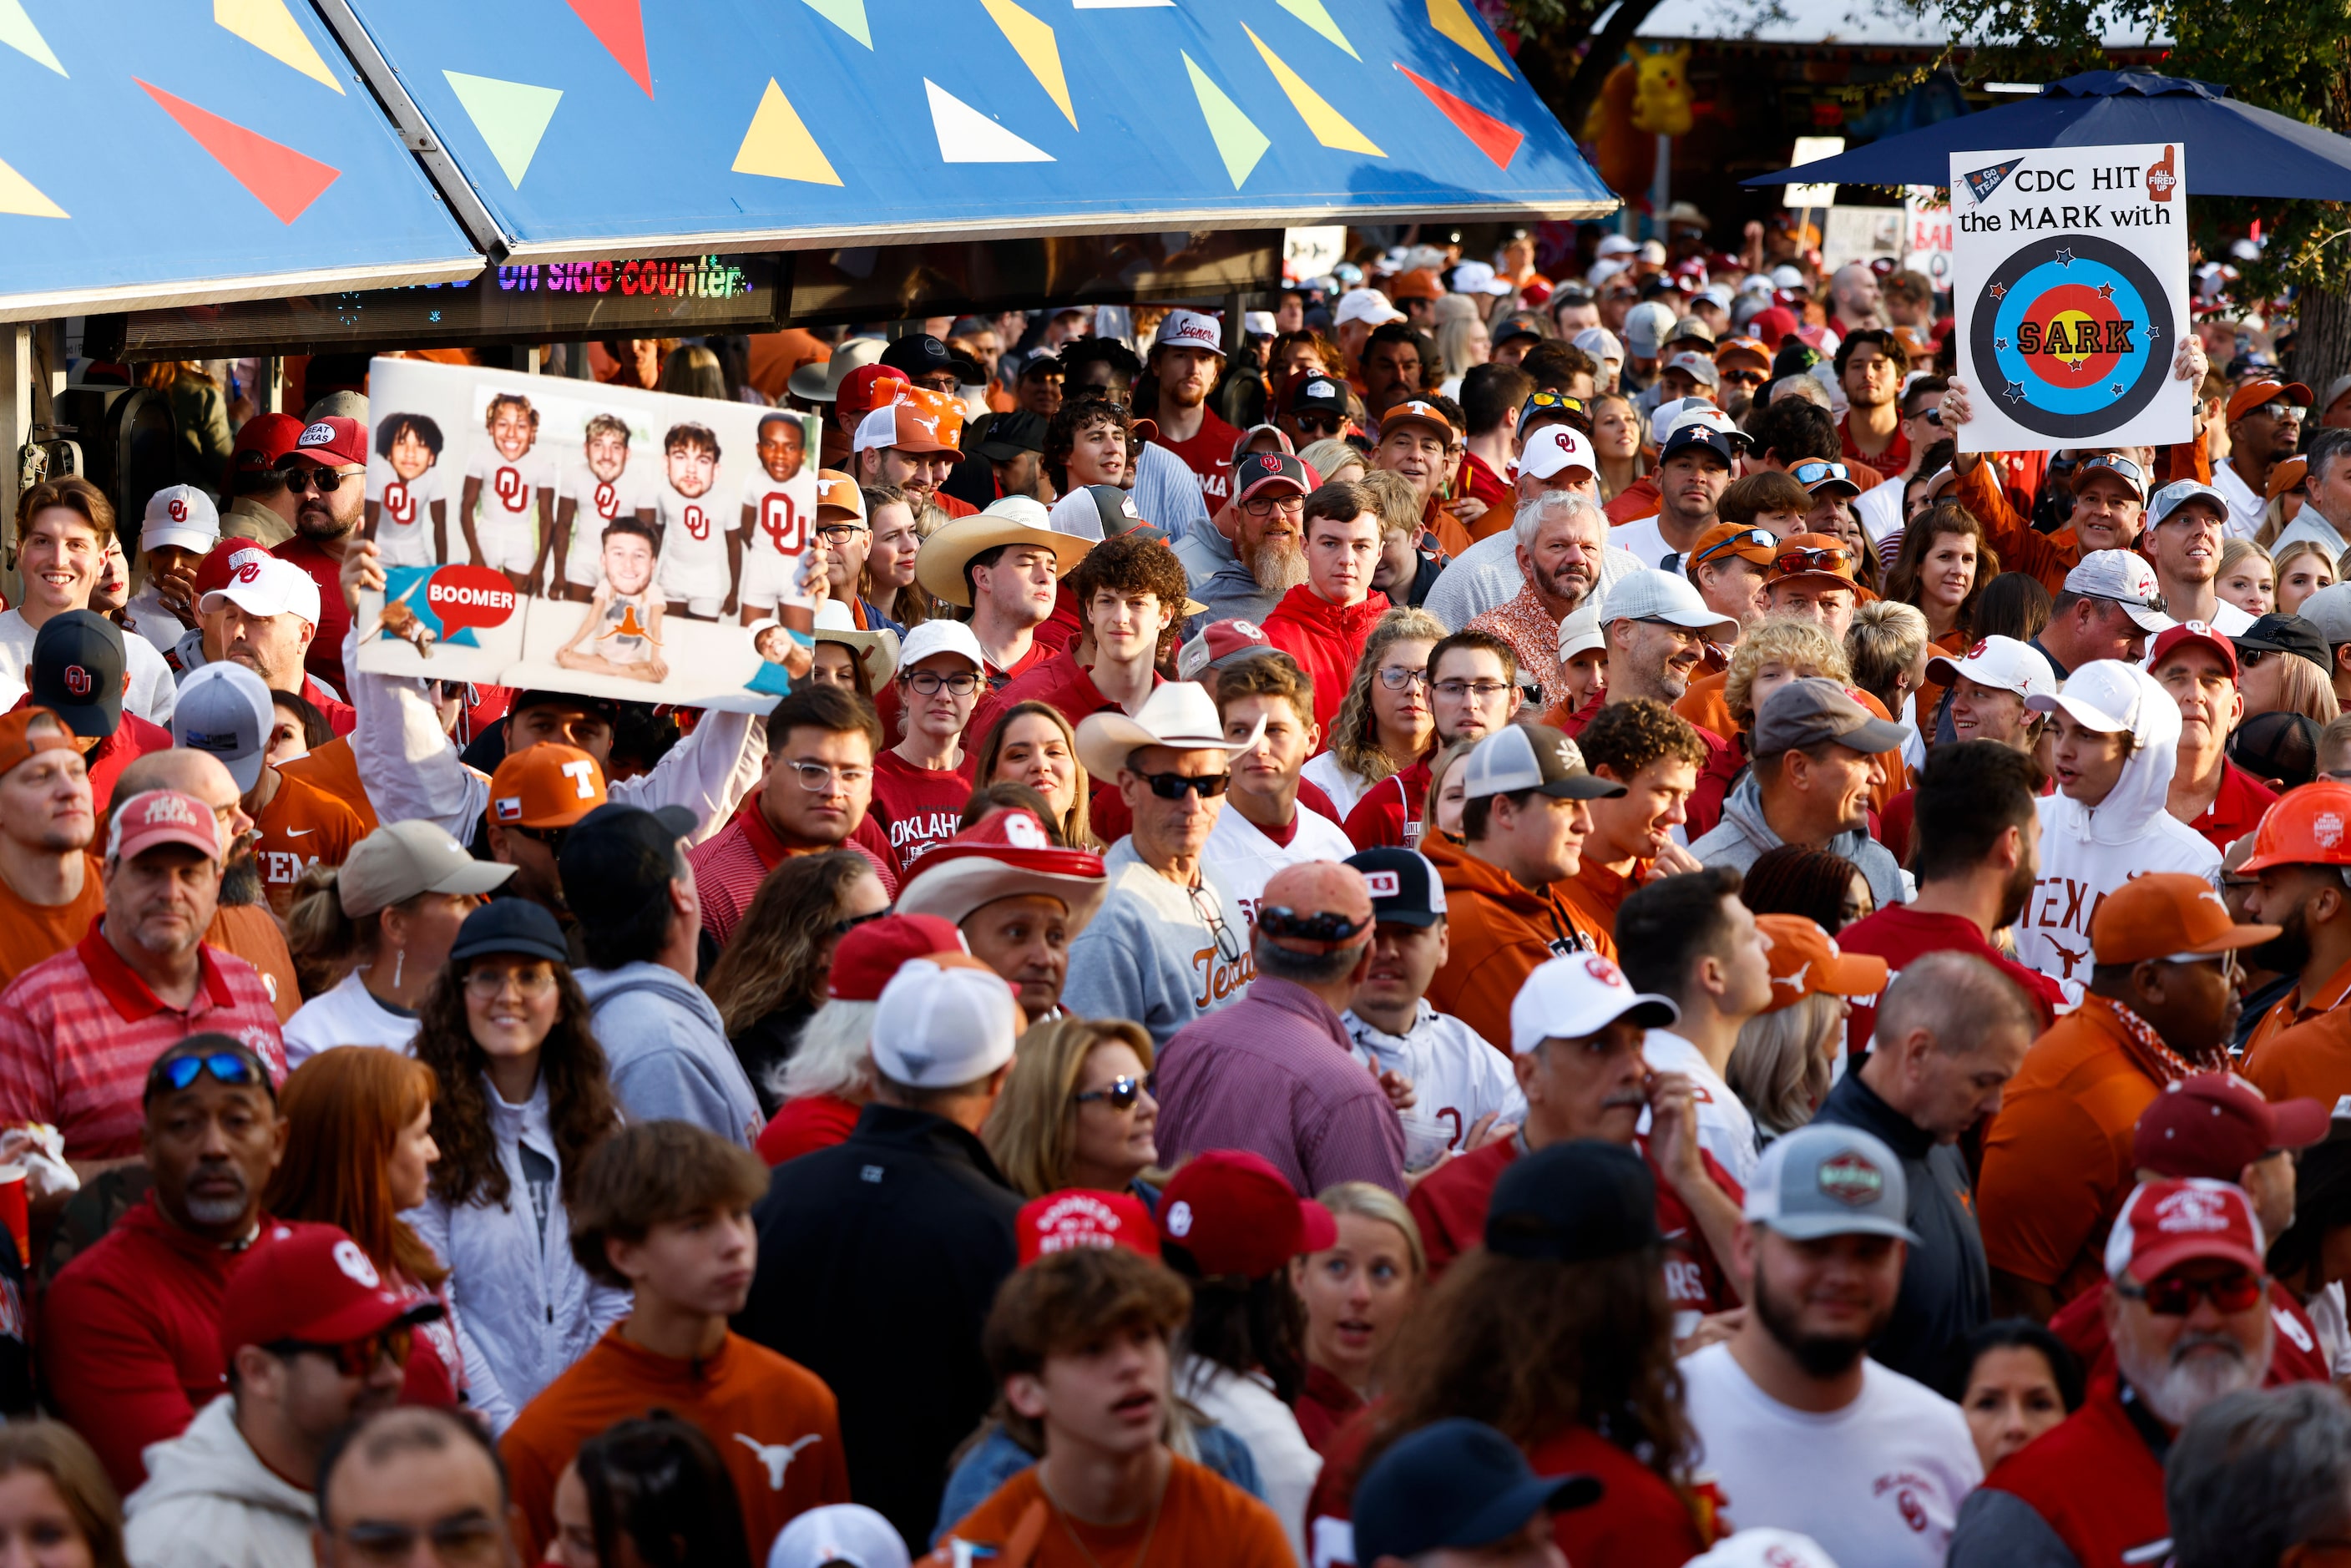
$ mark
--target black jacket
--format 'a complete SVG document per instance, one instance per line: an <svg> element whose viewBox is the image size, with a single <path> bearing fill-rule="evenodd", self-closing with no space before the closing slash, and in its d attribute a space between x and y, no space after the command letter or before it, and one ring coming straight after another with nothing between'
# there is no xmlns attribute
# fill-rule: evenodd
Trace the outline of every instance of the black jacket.
<svg viewBox="0 0 2351 1568"><path fill-rule="evenodd" d="M1939 1390L1953 1347L1990 1318L1989 1271L1965 1163L1957 1145L1943 1145L1888 1104L1861 1079L1858 1069L1846 1072L1816 1113L1814 1122L1859 1127L1884 1141L1902 1161L1907 1188L1907 1223L1921 1239L1910 1246L1892 1320L1871 1353L1881 1364Z"/></svg>
<svg viewBox="0 0 2351 1568"><path fill-rule="evenodd" d="M1014 1220L1021 1204L977 1139L958 1125L928 1113L872 1103L844 1143L779 1166L756 1214L759 1267L737 1331L809 1368L835 1394L853 1499L887 1516L917 1555L927 1550L954 1448L971 1434L997 1395L979 1343L998 1285L1017 1264Z"/></svg>

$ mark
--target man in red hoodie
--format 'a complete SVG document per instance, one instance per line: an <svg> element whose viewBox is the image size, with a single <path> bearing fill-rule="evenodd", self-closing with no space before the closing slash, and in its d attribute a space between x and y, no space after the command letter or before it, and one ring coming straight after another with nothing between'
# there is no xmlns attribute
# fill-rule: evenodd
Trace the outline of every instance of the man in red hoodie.
<svg viewBox="0 0 2351 1568"><path fill-rule="evenodd" d="M228 1035L199 1033L162 1052L146 1074L142 1144L154 1183L149 1195L59 1273L47 1294L40 1340L44 1376L52 1406L92 1444L118 1490L127 1495L145 1479L142 1452L148 1445L180 1436L197 1411L226 1388L219 1322L228 1281L266 1232L259 1212L260 1193L283 1155L286 1134L268 1071L259 1057Z"/></svg>
<svg viewBox="0 0 2351 1568"><path fill-rule="evenodd" d="M1328 730L1347 691L1367 633L1389 607L1385 595L1371 589L1373 574L1381 559L1381 524L1374 498L1364 487L1349 482L1325 484L1307 497L1302 519L1308 580L1290 589L1266 619L1262 628L1270 643L1291 655L1312 680L1315 695L1315 724Z"/></svg>

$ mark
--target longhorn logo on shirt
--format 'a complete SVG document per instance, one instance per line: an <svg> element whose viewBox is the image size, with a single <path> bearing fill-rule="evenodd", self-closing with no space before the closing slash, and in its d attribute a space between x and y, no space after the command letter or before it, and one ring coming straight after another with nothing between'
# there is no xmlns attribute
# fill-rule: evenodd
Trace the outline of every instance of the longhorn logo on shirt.
<svg viewBox="0 0 2351 1568"><path fill-rule="evenodd" d="M710 533L710 522L708 515L697 505L687 505L683 514L683 521L689 535L697 541L706 540Z"/></svg>
<svg viewBox="0 0 2351 1568"><path fill-rule="evenodd" d="M1860 1154L1849 1152L1823 1163L1817 1173L1817 1186L1821 1193L1850 1207L1862 1207L1876 1201L1885 1188L1885 1176L1875 1163Z"/></svg>
<svg viewBox="0 0 2351 1568"><path fill-rule="evenodd" d="M68 665L62 673L62 681L68 693L78 697L88 697L94 688L95 683L90 672L83 666L77 664Z"/></svg>
<svg viewBox="0 0 2351 1568"><path fill-rule="evenodd" d="M796 556L805 549L805 528L789 496L781 492L769 492L762 497L758 517L759 529L780 555Z"/></svg>
<svg viewBox="0 0 2351 1568"><path fill-rule="evenodd" d="M494 491L501 503L509 512L518 512L524 509L528 486L518 470L510 466L501 465L496 471L494 476Z"/></svg>
<svg viewBox="0 0 2351 1568"><path fill-rule="evenodd" d="M173 522L185 522L188 516L188 507L183 498L174 498L166 505L167 514Z"/></svg>
<svg viewBox="0 0 2351 1568"><path fill-rule="evenodd" d="M771 1491L781 1491L789 1468L802 1449L820 1440L820 1434L810 1434L788 1444L777 1445L763 1444L748 1435L738 1432L733 1435L735 1441L751 1449L758 1457L766 1471Z"/></svg>

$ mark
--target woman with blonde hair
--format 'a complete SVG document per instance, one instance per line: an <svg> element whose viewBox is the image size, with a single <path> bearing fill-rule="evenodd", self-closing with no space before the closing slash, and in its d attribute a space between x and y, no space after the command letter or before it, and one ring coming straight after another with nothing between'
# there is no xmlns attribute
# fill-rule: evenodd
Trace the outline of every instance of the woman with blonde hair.
<svg viewBox="0 0 2351 1568"><path fill-rule="evenodd" d="M1603 503L1615 499L1648 472L1648 455L1643 444L1644 423L1632 400L1620 392L1604 392L1591 400L1589 410L1593 427L1591 435Z"/></svg>
<svg viewBox="0 0 2351 1568"><path fill-rule="evenodd" d="M1902 718L1910 697L1920 695L1917 728L1932 718L1932 701L1939 695L1939 686L1922 686L1930 642L1928 618L1912 604L1880 599L1857 606L1844 642L1855 685L1876 698L1887 712Z"/></svg>
<svg viewBox="0 0 2351 1568"><path fill-rule="evenodd" d="M1765 1143L1809 1123L1832 1086L1835 1059L1843 1051L1844 1021L1852 1009L1845 995L1874 995L1884 987L1888 967L1882 957L1842 951L1819 924L1802 915L1767 914L1756 915L1758 927L1771 938L1772 1003L1740 1027L1724 1076L1754 1117Z"/></svg>
<svg viewBox="0 0 2351 1568"><path fill-rule="evenodd" d="M1466 797L1465 781L1454 776L1456 766L1476 747L1476 739L1463 739L1448 745L1430 761L1430 779L1425 810L1424 838L1432 833L1459 842L1461 831L1461 814Z"/></svg>
<svg viewBox="0 0 2351 1568"><path fill-rule="evenodd" d="M2304 538L2294 541L2276 552L2273 560L2276 612L2297 613L2303 602L2312 594L2333 584L2338 580L2337 562L2315 539Z"/></svg>
<svg viewBox="0 0 2351 1568"><path fill-rule="evenodd" d="M811 1018L823 1002L835 945L846 930L889 909L890 898L865 856L852 850L838 850L786 859L767 875L704 984L766 1114L772 1117L783 1103L779 1077Z"/></svg>
<svg viewBox="0 0 2351 1568"><path fill-rule="evenodd" d="M1323 482L1360 481L1370 472L1367 460L1362 452L1346 441L1333 437L1317 440L1301 448L1297 455Z"/></svg>
<svg viewBox="0 0 2351 1568"><path fill-rule="evenodd" d="M264 1190L261 1210L275 1218L336 1226L350 1235L389 1288L437 1300L444 1310L443 1318L419 1326L413 1340L402 1402L454 1406L463 1382L462 1356L443 1287L450 1270L401 1216L426 1202L433 1166L440 1157L430 1127L438 1084L433 1070L406 1056L371 1046L338 1046L315 1054L287 1077L279 1095L279 1109L288 1129L284 1153Z"/></svg>
<svg viewBox="0 0 2351 1568"><path fill-rule="evenodd" d="M982 1138L1007 1180L1028 1199L1071 1187L1110 1191L1134 1190L1158 1156L1154 1137L1157 1109L1151 1089L1154 1052L1148 1032L1129 1020L1064 1019L1034 1025L1021 1037L1005 1089L982 1129Z"/></svg>
<svg viewBox="0 0 2351 1568"><path fill-rule="evenodd" d="M1353 1181L1326 1188L1318 1199L1337 1219L1337 1238L1329 1249L1291 1260L1289 1283L1304 1309L1305 1384L1295 1409L1302 1433L1318 1452L1342 1425L1374 1397L1379 1362L1426 1281L1427 1259L1417 1224L1404 1202L1380 1186Z"/></svg>
<svg viewBox="0 0 2351 1568"><path fill-rule="evenodd" d="M1304 764L1301 776L1326 792L1343 821L1373 786L1424 759L1436 735L1427 677L1427 659L1435 644L1447 634L1442 622L1424 610L1407 607L1387 611L1368 632L1346 693L1332 721L1327 749Z"/></svg>
<svg viewBox="0 0 2351 1568"><path fill-rule="evenodd" d="M1090 822L1089 801L1092 781L1077 753L1073 730L1067 717L1049 704L1031 699L1008 708L979 747L972 776L979 788L1003 782L1025 784L1045 799L1068 848L1102 849Z"/></svg>
<svg viewBox="0 0 2351 1568"><path fill-rule="evenodd" d="M2297 653L2254 649L2240 649L2241 685L2246 720L2265 712L2288 711L2303 714L2322 728L2339 716L2342 709L2325 667Z"/></svg>
<svg viewBox="0 0 2351 1568"><path fill-rule="evenodd" d="M1439 390L1442 396L1458 400L1462 380L1469 370L1490 360L1491 335L1474 300L1463 294L1448 294L1437 300L1436 340L1442 379Z"/></svg>
<svg viewBox="0 0 2351 1568"><path fill-rule="evenodd" d="M0 1423L0 1547L9 1561L46 1568L129 1568L120 1499L95 1452L79 1434L62 1422L44 1417Z"/></svg>
<svg viewBox="0 0 2351 1568"><path fill-rule="evenodd" d="M2275 610L2275 567L2267 549L2252 540L2231 538L2223 543L2215 581L2216 593L2224 601L2236 605L2256 619Z"/></svg>

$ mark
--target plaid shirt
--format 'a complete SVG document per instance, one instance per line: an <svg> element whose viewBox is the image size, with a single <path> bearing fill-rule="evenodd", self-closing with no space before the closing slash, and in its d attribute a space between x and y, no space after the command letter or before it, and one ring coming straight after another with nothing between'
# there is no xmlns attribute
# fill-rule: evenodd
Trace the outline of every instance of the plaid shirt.
<svg viewBox="0 0 2351 1568"><path fill-rule="evenodd" d="M96 920L78 945L25 970L0 996L0 1124L47 1123L59 1127L69 1160L101 1160L139 1155L144 1114L141 1102L147 1071L162 1051L193 1034L217 1032L235 1037L258 1053L279 1081L286 1067L277 1013L257 970L242 959L207 945L199 947L200 980L189 1007L177 1010L160 999L111 946Z"/></svg>
<svg viewBox="0 0 2351 1568"><path fill-rule="evenodd" d="M1541 708L1546 711L1564 701L1567 690L1559 677L1560 618L1551 615L1530 585L1509 601L1471 620L1467 627L1499 636L1511 645L1519 661L1520 684L1531 674L1540 680L1542 689Z"/></svg>

